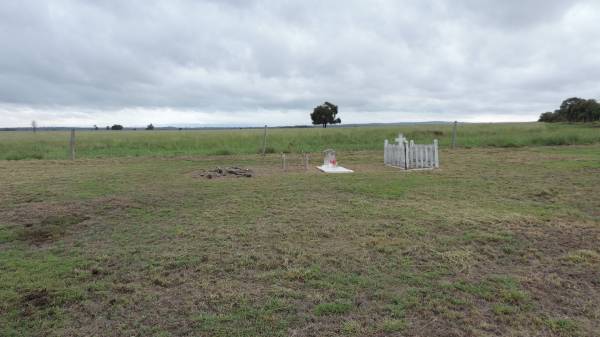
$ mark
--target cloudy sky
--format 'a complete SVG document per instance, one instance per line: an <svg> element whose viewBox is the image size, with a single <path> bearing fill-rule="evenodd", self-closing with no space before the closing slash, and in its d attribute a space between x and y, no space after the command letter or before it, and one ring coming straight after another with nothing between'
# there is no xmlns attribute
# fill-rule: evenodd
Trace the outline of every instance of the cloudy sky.
<svg viewBox="0 0 600 337"><path fill-rule="evenodd" d="M341 0L257 1L245 0L177 1L131 1L5 0L0 2L0 127L29 125L34 119L42 126L84 126L120 123L127 126L204 124L215 125L286 125L310 123L308 113L325 99L339 105L343 123L445 120L478 121L534 121L541 112L555 109L566 97L600 98L600 1L538 0L432 0L377 0L361 1Z"/></svg>

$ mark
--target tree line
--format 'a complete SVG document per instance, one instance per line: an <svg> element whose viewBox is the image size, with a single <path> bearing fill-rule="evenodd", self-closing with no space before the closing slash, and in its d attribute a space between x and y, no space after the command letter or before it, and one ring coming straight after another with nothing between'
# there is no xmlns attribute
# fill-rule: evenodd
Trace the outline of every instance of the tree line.
<svg viewBox="0 0 600 337"><path fill-rule="evenodd" d="M125 128L121 125L119 124L115 124L111 126L106 126L106 130L122 130ZM149 124L145 129L146 130L154 130L155 126L154 128L153 124ZM100 128L96 125L94 125L94 130L99 130ZM134 130L137 130L137 128L134 128Z"/></svg>
<svg viewBox="0 0 600 337"><path fill-rule="evenodd" d="M558 109L553 112L545 112L540 115L539 120L541 122L589 122L600 121L600 103L593 99L585 99L575 97L569 98L563 101Z"/></svg>

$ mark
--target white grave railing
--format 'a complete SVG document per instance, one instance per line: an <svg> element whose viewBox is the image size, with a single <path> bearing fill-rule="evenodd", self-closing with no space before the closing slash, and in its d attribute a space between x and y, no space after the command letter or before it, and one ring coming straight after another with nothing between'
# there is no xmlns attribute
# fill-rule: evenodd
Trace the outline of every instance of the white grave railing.
<svg viewBox="0 0 600 337"><path fill-rule="evenodd" d="M414 141L408 141L401 133L395 140L397 144L389 143L387 138L384 143L384 164L405 169L435 168L439 168L439 161L438 142L436 138L432 144L414 144Z"/></svg>

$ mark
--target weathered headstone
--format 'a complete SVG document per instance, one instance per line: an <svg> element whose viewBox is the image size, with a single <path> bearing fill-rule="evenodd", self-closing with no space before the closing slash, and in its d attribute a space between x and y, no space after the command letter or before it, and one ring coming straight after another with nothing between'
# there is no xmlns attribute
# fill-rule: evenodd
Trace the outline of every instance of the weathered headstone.
<svg viewBox="0 0 600 337"><path fill-rule="evenodd" d="M328 173L352 173L353 171L337 165L337 160L335 151L332 149L328 149L324 151L323 150L324 156L323 166L316 167L323 172Z"/></svg>
<svg viewBox="0 0 600 337"><path fill-rule="evenodd" d="M337 166L336 154L334 150L330 149L326 149L328 150L323 151L324 155L324 161L323 166L327 166L328 167L333 168Z"/></svg>

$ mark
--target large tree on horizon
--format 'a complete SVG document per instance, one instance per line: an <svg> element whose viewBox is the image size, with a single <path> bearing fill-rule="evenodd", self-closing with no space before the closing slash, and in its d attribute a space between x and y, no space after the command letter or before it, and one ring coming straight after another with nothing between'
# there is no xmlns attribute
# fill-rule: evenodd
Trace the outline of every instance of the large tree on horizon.
<svg viewBox="0 0 600 337"><path fill-rule="evenodd" d="M541 122L592 122L600 120L600 103L593 99L584 99L576 97L572 97L563 101L558 109L553 112L546 112L541 114L539 120Z"/></svg>
<svg viewBox="0 0 600 337"><path fill-rule="evenodd" d="M336 117L338 112L338 106L333 104L329 102L324 102L323 104L318 106L313 109L313 113L310 114L311 119L313 125L322 125L325 129L327 126L327 124L337 124L341 123L341 119Z"/></svg>

